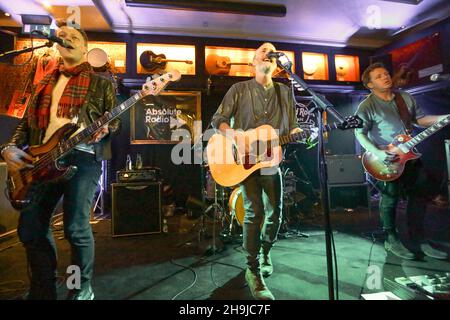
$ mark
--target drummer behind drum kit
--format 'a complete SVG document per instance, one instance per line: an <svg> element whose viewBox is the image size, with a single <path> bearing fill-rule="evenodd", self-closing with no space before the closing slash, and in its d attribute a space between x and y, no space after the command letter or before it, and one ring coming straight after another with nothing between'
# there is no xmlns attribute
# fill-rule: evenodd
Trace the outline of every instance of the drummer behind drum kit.
<svg viewBox="0 0 450 320"><path fill-rule="evenodd" d="M100 48L94 48L89 50L87 54L87 60L92 67L94 72L99 75L108 79L113 83L116 94L119 94L118 89L118 83L116 75L113 72L110 58L106 52Z"/></svg>

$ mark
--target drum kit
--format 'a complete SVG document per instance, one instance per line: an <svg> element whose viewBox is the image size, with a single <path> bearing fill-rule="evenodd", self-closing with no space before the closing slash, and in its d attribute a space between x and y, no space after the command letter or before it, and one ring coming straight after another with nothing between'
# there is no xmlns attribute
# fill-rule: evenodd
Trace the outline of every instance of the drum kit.
<svg viewBox="0 0 450 320"><path fill-rule="evenodd" d="M207 166L206 165L204 197L209 201L213 202L220 207L220 212L225 213L221 216L223 229L221 234L230 237L239 235L243 226L245 213L243 196L241 186L223 187L217 184L213 179ZM288 225L294 220L298 221L298 217L294 217L295 213L296 204L303 201L306 197L303 193L297 191L297 183L299 180L290 169L282 170L283 182L283 224Z"/></svg>

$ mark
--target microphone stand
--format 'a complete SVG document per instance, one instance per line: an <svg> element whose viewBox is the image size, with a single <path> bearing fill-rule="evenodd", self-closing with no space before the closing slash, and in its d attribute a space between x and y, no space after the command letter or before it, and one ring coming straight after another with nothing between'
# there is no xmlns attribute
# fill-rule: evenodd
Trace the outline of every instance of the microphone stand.
<svg viewBox="0 0 450 320"><path fill-rule="evenodd" d="M319 95L314 92L300 77L293 73L291 69L293 63L283 54L276 58L277 65L286 71L292 81L294 81L312 97L317 112L318 126L319 170L319 179L322 196L322 206L324 210L325 234L326 244L327 270L328 280L328 291L330 300L335 300L333 267L331 242L332 234L330 219L330 213L328 197L328 183L327 168L325 158L325 153L323 139L323 125L321 116L323 111L328 112L342 124L347 123L344 118L323 95Z"/></svg>
<svg viewBox="0 0 450 320"><path fill-rule="evenodd" d="M36 47L25 48L20 50L14 50L10 51L0 54L0 62L7 59L11 57L14 57L21 54L29 52L45 47L52 47L54 43L51 41L49 41L44 44Z"/></svg>

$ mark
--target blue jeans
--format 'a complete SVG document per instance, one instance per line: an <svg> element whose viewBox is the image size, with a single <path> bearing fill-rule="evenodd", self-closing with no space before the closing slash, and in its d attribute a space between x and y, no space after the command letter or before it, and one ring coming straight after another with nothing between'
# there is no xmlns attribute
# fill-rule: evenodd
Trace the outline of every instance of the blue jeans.
<svg viewBox="0 0 450 320"><path fill-rule="evenodd" d="M243 247L247 255L247 264L248 268L255 272L259 272L259 252L262 246L265 253L268 253L277 239L277 235L279 230L282 216L282 201L283 197L282 190L282 179L280 170L278 169L276 174L270 175L260 175L258 171L247 178L241 185L245 212L243 230Z"/></svg>
<svg viewBox="0 0 450 320"><path fill-rule="evenodd" d="M381 197L379 207L381 220L383 224L383 228L390 234L396 235L396 210L399 199L403 198L407 199L407 206L406 213L409 236L416 240L421 240L424 236L424 217L426 209L426 200L428 184L426 175L422 168L422 164L420 160L416 161L413 160L406 163L405 169L401 177L395 181L385 182L378 181L377 185L381 193Z"/></svg>
<svg viewBox="0 0 450 320"><path fill-rule="evenodd" d="M76 150L65 157L64 161L77 166L78 170L70 180L39 185L34 194L30 205L22 211L19 220L18 231L19 237L26 250L28 262L31 270L30 298L41 299L56 299L56 268L57 260L56 247L50 224L53 212L59 200L63 195L63 220L65 236L71 246L72 264L80 267L82 288L89 286L93 274L94 256L94 240L90 223L90 211L101 173L101 163L96 161L94 155Z"/></svg>

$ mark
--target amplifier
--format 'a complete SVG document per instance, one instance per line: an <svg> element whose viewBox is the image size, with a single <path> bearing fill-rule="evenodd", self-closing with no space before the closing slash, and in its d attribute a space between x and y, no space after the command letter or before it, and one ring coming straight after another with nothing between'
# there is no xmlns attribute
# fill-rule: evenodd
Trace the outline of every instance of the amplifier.
<svg viewBox="0 0 450 320"><path fill-rule="evenodd" d="M158 181L160 178L160 168L154 167L145 167L138 170L121 170L117 171L117 181L122 183L127 182L147 182Z"/></svg>
<svg viewBox="0 0 450 320"><path fill-rule="evenodd" d="M348 154L344 155L327 155L326 158L328 178L328 184L361 184L366 182L366 178L363 166L362 167L361 156L353 154Z"/></svg>

